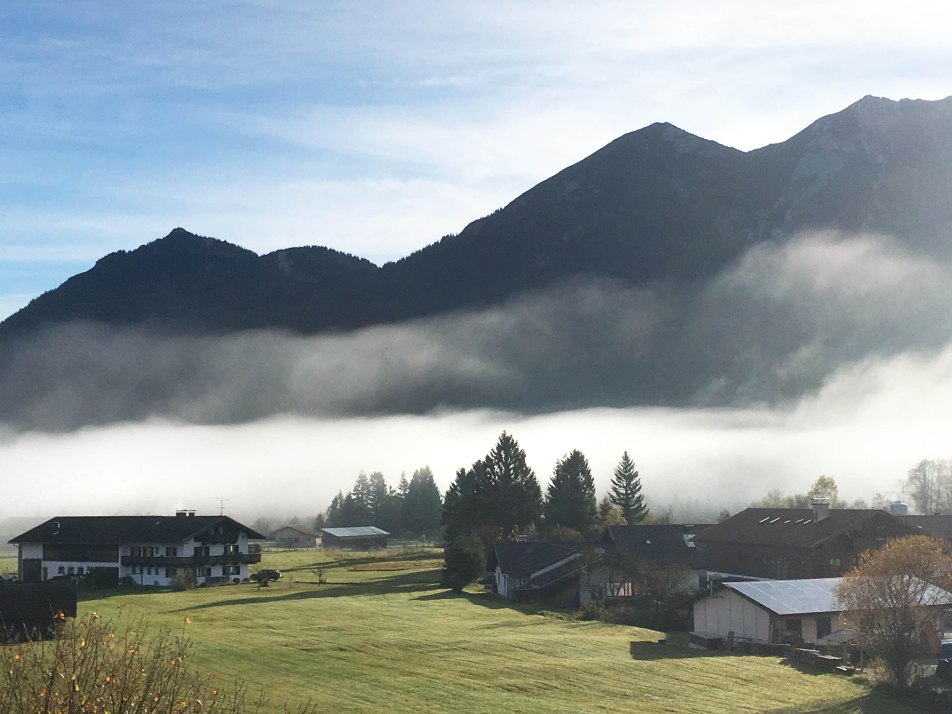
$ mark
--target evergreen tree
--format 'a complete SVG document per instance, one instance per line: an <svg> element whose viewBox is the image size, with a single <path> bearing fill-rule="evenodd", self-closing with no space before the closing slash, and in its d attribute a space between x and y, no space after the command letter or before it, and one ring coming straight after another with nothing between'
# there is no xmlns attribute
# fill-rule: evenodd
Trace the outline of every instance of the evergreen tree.
<svg viewBox="0 0 952 714"><path fill-rule="evenodd" d="M644 502L639 474L635 469L634 463L630 458L626 450L619 463L615 468L609 495L611 502L620 508L627 523L632 525L641 522L648 514L648 509Z"/></svg>
<svg viewBox="0 0 952 714"><path fill-rule="evenodd" d="M578 450L574 450L555 464L552 480L548 486L544 510L546 529L553 529L560 526L585 533L593 527L596 517L596 507L595 486L587 458Z"/></svg>
<svg viewBox="0 0 952 714"><path fill-rule="evenodd" d="M513 437L503 432L492 451L483 460L475 462L470 469L460 469L444 500L443 521L446 539L452 538L478 532L486 543L527 530L539 521L542 511L542 493L533 471L526 463L525 454Z"/></svg>
<svg viewBox="0 0 952 714"><path fill-rule="evenodd" d="M524 530L538 522L542 513L542 492L534 473L526 462L526 455L512 436L503 431L494 447L483 462L488 492L487 504L489 509L487 525L493 524L501 527L504 534L508 536Z"/></svg>
<svg viewBox="0 0 952 714"><path fill-rule="evenodd" d="M409 483L406 477L405 472L402 472L401 475L397 490L399 497L405 499L406 496L409 489Z"/></svg>
<svg viewBox="0 0 952 714"><path fill-rule="evenodd" d="M356 479L353 489L344 497L339 516L342 527L364 526L372 525L373 515L371 508L371 483L365 473L361 472Z"/></svg>
<svg viewBox="0 0 952 714"><path fill-rule="evenodd" d="M486 560L485 551L482 543L477 537L470 535L455 537L444 549L444 566L442 576L443 584L451 588L456 592L462 592L464 587L484 574L486 570Z"/></svg>
<svg viewBox="0 0 952 714"><path fill-rule="evenodd" d="M483 468L482 462L476 462L470 469L460 468L457 473L445 496L443 507L442 521L446 540L452 540L458 536L472 534L482 525L483 515L484 480L482 476Z"/></svg>
<svg viewBox="0 0 952 714"><path fill-rule="evenodd" d="M430 467L426 466L415 471L408 485L403 504L404 523L407 531L415 535L426 535L435 536L440 526L443 507L439 489L436 484Z"/></svg>
<svg viewBox="0 0 952 714"><path fill-rule="evenodd" d="M343 513L344 505L346 498L341 490L332 500L326 512L326 519L327 527L340 527L344 525Z"/></svg>

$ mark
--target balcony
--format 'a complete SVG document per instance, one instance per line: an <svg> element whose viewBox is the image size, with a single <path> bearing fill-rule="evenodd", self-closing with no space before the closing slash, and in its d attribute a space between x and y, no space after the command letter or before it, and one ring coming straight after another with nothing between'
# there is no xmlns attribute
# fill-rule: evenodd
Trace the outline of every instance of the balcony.
<svg viewBox="0 0 952 714"><path fill-rule="evenodd" d="M186 568L204 566L251 564L261 563L261 552L250 552L248 553L238 553L183 556L122 556L122 565L129 566L176 567Z"/></svg>

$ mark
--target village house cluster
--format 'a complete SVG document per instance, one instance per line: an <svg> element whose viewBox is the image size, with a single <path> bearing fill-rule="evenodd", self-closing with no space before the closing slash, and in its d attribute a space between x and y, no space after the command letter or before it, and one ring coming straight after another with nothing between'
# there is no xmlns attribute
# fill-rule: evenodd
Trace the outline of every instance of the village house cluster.
<svg viewBox="0 0 952 714"><path fill-rule="evenodd" d="M663 597L675 608L693 615L692 641L699 646L723 647L742 642L753 644L837 644L847 637L833 590L863 552L879 548L889 539L921 534L952 540L952 516L909 516L899 507L889 512L873 509L832 509L820 499L807 509L748 508L718 524L630 525L608 526L598 542L568 543L508 542L495 545L491 564L495 588L502 598L557 607L582 607L594 603L622 603L646 597ZM931 648L937 651L942 628L939 609L952 604L951 596L936 603L936 626Z"/></svg>

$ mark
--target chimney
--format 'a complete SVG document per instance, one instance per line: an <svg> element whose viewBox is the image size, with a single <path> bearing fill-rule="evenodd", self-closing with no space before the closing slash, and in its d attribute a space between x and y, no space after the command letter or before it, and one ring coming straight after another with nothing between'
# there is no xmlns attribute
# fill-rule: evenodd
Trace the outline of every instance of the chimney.
<svg viewBox="0 0 952 714"><path fill-rule="evenodd" d="M195 510L177 510L175 514L177 518L189 518L195 515Z"/></svg>
<svg viewBox="0 0 952 714"><path fill-rule="evenodd" d="M811 502L813 513L814 521L819 522L825 519L829 516L829 511L830 503L828 498L814 498Z"/></svg>

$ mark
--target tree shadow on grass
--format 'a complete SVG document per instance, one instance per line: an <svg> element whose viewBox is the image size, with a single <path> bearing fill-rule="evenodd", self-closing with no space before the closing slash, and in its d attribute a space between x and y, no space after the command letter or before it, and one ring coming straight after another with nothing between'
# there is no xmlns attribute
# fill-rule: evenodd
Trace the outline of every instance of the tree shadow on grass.
<svg viewBox="0 0 952 714"><path fill-rule="evenodd" d="M259 595L250 597L232 597L166 611L169 613L186 612L225 606L253 605L257 604L343 597L354 597L374 595L408 594L441 588L438 582L439 569L431 571L419 571L354 583L343 584L332 582L317 586L313 589L288 592L278 590L265 594L268 588L259 588Z"/></svg>
<svg viewBox="0 0 952 714"><path fill-rule="evenodd" d="M472 604L481 606L490 609L508 609L530 614L538 614L538 607L523 607L491 592L472 593L468 592L457 592L447 589L441 589L440 591L418 596L412 599L422 601L457 600L465 600Z"/></svg>
<svg viewBox="0 0 952 714"><path fill-rule="evenodd" d="M921 704L903 701L874 691L845 701L836 702L832 704L827 701L820 700L812 702L802 703L794 707L787 707L769 710L770 714L892 714L898 712L947 712L948 708L923 708Z"/></svg>
<svg viewBox="0 0 952 714"><path fill-rule="evenodd" d="M404 562L410 564L421 561L439 559L441 554L433 552L403 554L399 553L389 554L385 551L377 551L372 553L355 557L348 557L342 554L335 560L319 561L283 568L283 572L312 571L316 569L322 569L327 570L339 568L346 569L353 566L367 565L377 563Z"/></svg>
<svg viewBox="0 0 952 714"><path fill-rule="evenodd" d="M636 640L630 642L629 648L631 659L642 660L672 660L706 658L715 658L733 656L728 652L691 648L687 646L686 642L669 642L662 644L657 641Z"/></svg>

